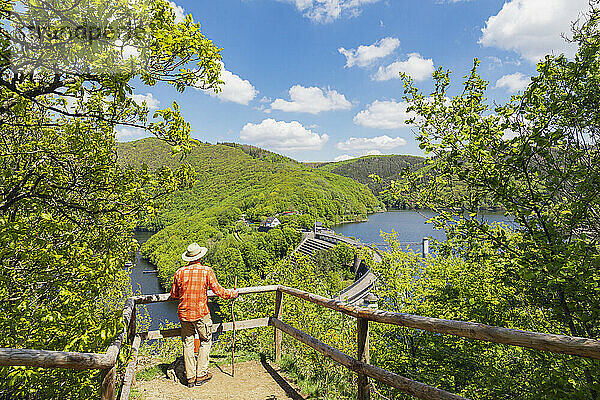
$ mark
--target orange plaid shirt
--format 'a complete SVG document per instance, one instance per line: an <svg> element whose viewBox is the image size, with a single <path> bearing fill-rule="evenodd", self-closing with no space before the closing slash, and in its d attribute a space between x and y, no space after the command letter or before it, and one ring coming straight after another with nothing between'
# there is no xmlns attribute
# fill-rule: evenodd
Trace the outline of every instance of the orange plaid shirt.
<svg viewBox="0 0 600 400"><path fill-rule="evenodd" d="M196 321L209 313L207 302L207 291L209 287L216 295L225 299L233 297L234 293L234 289L225 289L219 284L212 268L208 266L204 266L199 263L194 263L178 269L175 274L172 288L170 292L171 297L179 299L178 310L178 316L181 321Z"/></svg>

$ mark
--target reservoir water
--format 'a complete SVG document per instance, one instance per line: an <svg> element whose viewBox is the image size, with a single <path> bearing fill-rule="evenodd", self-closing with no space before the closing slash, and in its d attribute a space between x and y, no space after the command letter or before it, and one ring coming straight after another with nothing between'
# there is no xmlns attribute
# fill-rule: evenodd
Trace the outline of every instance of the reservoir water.
<svg viewBox="0 0 600 400"><path fill-rule="evenodd" d="M384 213L372 214L367 222L342 224L334 227L334 231L342 235L354 237L364 243L373 243L382 244L385 240L380 236L382 232L390 233L394 231L401 243L409 247L416 252L421 252L421 242L424 236L438 240L445 240L445 235L443 231L435 230L432 225L425 222L435 214L430 211L393 210ZM130 273L133 292L139 294L149 294L166 292L160 286L156 273L142 273L146 270L155 270L154 266L137 253L135 263ZM152 321L150 329L158 329L160 325L167 321L178 323L176 302L168 302L148 305L147 309L150 314ZM484 219L490 222L495 221L508 222L507 218L502 213L486 213ZM149 232L136 232L135 237L141 245L153 234ZM379 248L386 248L380 244Z"/></svg>
<svg viewBox="0 0 600 400"><path fill-rule="evenodd" d="M445 240L445 232L433 229L433 225L425 222L436 214L430 211L422 211L418 212L410 210L390 210L390 211L370 215L367 222L349 223L336 226L332 229L337 233L346 236L353 237L366 244L370 244L375 243L380 249L384 249L384 239L380 233L390 233L395 232L399 242L417 252L421 252L421 242L424 237L432 238L438 240Z"/></svg>
<svg viewBox="0 0 600 400"><path fill-rule="evenodd" d="M405 246L409 246L414 252L420 252L422 247L422 241L424 237L442 241L446 239L445 232L441 230L435 230L433 224L426 222L437 214L432 211L391 210L386 212L370 215L367 222L351 223L336 226L332 229L337 233L346 236L350 236L355 238L366 244L376 244L381 249L385 249L384 240L380 233L390 233L395 232L399 242ZM487 212L481 216L486 222L500 222L509 223L510 221L503 213L497 212Z"/></svg>
<svg viewBox="0 0 600 400"><path fill-rule="evenodd" d="M133 293L136 294L150 294L163 293L166 291L161 287L156 273L144 273L143 271L155 270L157 268L147 260L142 257L138 250L130 275ZM151 325L149 329L158 329L162 322L163 326L165 321L179 323L177 316L177 302L163 302L151 304L146 307L151 317ZM143 232L135 231L135 238L141 245L150 238L154 232Z"/></svg>

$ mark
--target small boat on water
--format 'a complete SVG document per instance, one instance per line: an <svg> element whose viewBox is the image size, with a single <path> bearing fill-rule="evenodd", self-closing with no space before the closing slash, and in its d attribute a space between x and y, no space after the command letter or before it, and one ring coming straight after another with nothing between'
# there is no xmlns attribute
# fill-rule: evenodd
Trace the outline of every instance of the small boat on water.
<svg viewBox="0 0 600 400"><path fill-rule="evenodd" d="M154 270L143 270L142 272L145 274L151 274L156 273L159 271L156 269L152 269Z"/></svg>

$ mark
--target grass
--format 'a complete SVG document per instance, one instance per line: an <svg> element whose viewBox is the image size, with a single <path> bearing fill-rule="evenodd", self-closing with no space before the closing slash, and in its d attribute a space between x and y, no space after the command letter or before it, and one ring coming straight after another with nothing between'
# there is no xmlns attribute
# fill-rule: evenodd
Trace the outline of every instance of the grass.
<svg viewBox="0 0 600 400"><path fill-rule="evenodd" d="M285 373L287 378L298 386L304 395L308 395L308 399L330 400L347 399L356 398L352 383L352 374L346 372L342 374L328 372L313 365L304 365L299 359L292 355L288 354L283 354L279 365Z"/></svg>
<svg viewBox="0 0 600 400"><path fill-rule="evenodd" d="M130 392L129 400L138 400L142 398L142 394L135 388L132 388Z"/></svg>
<svg viewBox="0 0 600 400"><path fill-rule="evenodd" d="M141 381L149 381L154 379L158 377L159 375L164 376L163 370L158 365L154 365L154 366L149 367L140 371L136 372L136 380Z"/></svg>

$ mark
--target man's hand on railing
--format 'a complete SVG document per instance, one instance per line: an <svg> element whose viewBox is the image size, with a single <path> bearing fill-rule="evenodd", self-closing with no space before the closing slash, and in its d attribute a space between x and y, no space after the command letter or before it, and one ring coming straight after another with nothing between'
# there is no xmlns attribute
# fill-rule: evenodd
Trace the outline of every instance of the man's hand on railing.
<svg viewBox="0 0 600 400"><path fill-rule="evenodd" d="M233 294L232 298L234 298L234 299L238 297L239 295L239 291L236 289L233 290Z"/></svg>

